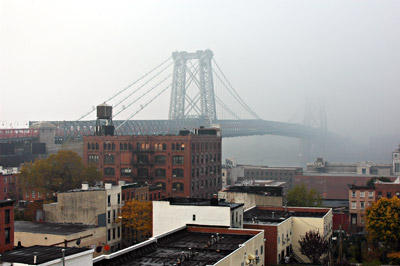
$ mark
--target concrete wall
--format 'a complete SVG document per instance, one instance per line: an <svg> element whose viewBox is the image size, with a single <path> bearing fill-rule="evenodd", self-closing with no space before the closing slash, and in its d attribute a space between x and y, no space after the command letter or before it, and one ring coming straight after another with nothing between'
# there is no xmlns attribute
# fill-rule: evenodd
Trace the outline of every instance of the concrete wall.
<svg viewBox="0 0 400 266"><path fill-rule="evenodd" d="M253 265L264 265L264 254L261 254L261 248L265 253L264 238L264 232L260 231L262 232L259 233L251 239L246 242L239 248L218 262L213 265L218 266L238 266L245 265L249 265L246 260L248 260L250 255L254 256L257 255L259 256L259 262L256 264L254 260L249 263Z"/></svg>
<svg viewBox="0 0 400 266"><path fill-rule="evenodd" d="M332 234L332 210L330 210L325 216L321 218L315 217L292 217L293 221L292 234L292 239L293 250L302 260L306 262L310 262L307 257L301 254L300 250L299 240L308 232L312 230L317 231L327 239L329 240Z"/></svg>
<svg viewBox="0 0 400 266"><path fill-rule="evenodd" d="M46 222L73 223L81 223L85 224L98 225L98 214L106 214L106 192L102 189L97 191L84 191L62 193L58 194L58 203L44 204L43 207L45 212Z"/></svg>
<svg viewBox="0 0 400 266"><path fill-rule="evenodd" d="M81 242L79 246L77 245L75 240L67 243L67 247L89 247L89 248L93 245L104 245L106 237L106 227L99 227L97 228L89 229L85 231L68 235L61 235L47 234L24 232L14 232L15 242L15 247L20 240L22 246L27 247L38 245L50 246L51 245L57 244L59 245L56 246L64 247L64 240L71 240L81 238ZM95 256L102 254L100 253L95 253Z"/></svg>
<svg viewBox="0 0 400 266"><path fill-rule="evenodd" d="M252 207L259 205L260 206L283 206L283 197L267 196L260 195L247 193L231 192L219 191L218 194L218 198L223 199L225 199L227 202L244 203L244 208L245 210Z"/></svg>
<svg viewBox="0 0 400 266"><path fill-rule="evenodd" d="M231 214L230 207L210 206L177 205L172 205L167 201L153 201L153 236L156 236L189 224L231 227ZM242 210L241 216L243 220L243 208ZM195 214L195 220L192 219Z"/></svg>

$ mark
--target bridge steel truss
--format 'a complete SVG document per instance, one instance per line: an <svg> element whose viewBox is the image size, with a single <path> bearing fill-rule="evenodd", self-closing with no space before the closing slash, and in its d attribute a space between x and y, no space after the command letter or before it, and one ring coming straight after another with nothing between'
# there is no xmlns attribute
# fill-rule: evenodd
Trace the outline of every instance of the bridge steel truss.
<svg viewBox="0 0 400 266"><path fill-rule="evenodd" d="M213 52L209 50L202 51L200 50L194 53L189 53L184 51L180 52L175 52L171 55L174 61L174 66L172 84L172 89L170 101L169 120L186 120L190 118L190 112L195 112L197 118L208 120L210 124L214 123L217 119L212 70L212 64ZM198 89L198 93L194 96L190 96L187 92L188 88L192 83ZM193 60L197 61L197 65L192 63Z"/></svg>
<svg viewBox="0 0 400 266"><path fill-rule="evenodd" d="M218 120L212 125L220 127L221 131L222 137L232 137L262 135L276 135L304 139L315 140L322 139L328 135L328 133L315 128L308 127L303 125L261 120L250 120ZM112 121L116 127L124 123L115 133L118 135L175 135L179 133L179 130L186 129L191 130L203 126L207 127L211 126L208 120L204 119L188 119L184 120L131 120L127 121L119 120ZM94 135L96 120L89 121L48 121L56 125L56 138L58 138L59 142L63 142L69 139L80 139L86 135ZM36 122L30 122L31 125Z"/></svg>

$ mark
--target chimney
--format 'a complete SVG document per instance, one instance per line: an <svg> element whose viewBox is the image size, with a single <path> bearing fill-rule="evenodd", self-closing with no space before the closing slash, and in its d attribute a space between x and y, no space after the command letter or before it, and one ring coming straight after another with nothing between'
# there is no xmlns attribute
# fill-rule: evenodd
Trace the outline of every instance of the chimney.
<svg viewBox="0 0 400 266"><path fill-rule="evenodd" d="M110 183L105 183L105 189L107 190L112 188L112 184Z"/></svg>
<svg viewBox="0 0 400 266"><path fill-rule="evenodd" d="M89 184L85 182L86 183L82 183L82 190L86 191L87 189L88 191L89 185Z"/></svg>

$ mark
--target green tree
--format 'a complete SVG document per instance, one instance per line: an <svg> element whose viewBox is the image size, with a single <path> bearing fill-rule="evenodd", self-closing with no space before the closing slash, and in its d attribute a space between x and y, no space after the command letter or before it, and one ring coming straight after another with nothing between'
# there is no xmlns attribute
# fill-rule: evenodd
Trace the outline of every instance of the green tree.
<svg viewBox="0 0 400 266"><path fill-rule="evenodd" d="M315 231L311 230L311 231L306 232L306 235L301 237L299 241L298 240L300 247L300 252L304 255L314 264L319 263L319 260L322 255L328 252L329 248L329 243L327 239L326 239L321 235L320 235L319 231Z"/></svg>
<svg viewBox="0 0 400 266"><path fill-rule="evenodd" d="M368 235L368 239L372 247L382 247L384 252L391 251L400 251L400 201L396 196L390 199L383 197L381 199L366 210L366 228Z"/></svg>
<svg viewBox="0 0 400 266"><path fill-rule="evenodd" d="M60 151L56 154L50 155L49 158L37 160L33 163L28 163L24 164L20 171L19 178L19 183L23 193L32 189L39 191L44 195L50 197L52 196L54 192L62 192L78 188L80 187L82 182L89 182L89 184L93 184L97 180L101 180L102 176L97 170L94 165L84 166L81 158L77 153L70 151Z"/></svg>
<svg viewBox="0 0 400 266"><path fill-rule="evenodd" d="M302 185L297 185L291 189L287 192L287 205L290 206L309 207L313 207L322 206L322 198L315 188L311 188L309 191L304 184L300 184Z"/></svg>

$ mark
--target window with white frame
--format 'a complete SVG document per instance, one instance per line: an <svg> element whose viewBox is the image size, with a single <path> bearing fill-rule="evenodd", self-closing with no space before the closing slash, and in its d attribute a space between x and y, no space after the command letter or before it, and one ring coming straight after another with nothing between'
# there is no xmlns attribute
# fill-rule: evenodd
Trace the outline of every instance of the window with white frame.
<svg viewBox="0 0 400 266"><path fill-rule="evenodd" d="M368 197L371 198L373 198L374 194L374 191L369 191L368 193Z"/></svg>
<svg viewBox="0 0 400 266"><path fill-rule="evenodd" d="M352 197L356 197L356 191L352 191Z"/></svg>
<svg viewBox="0 0 400 266"><path fill-rule="evenodd" d="M364 191L360 191L360 197L365 197L365 192Z"/></svg>
<svg viewBox="0 0 400 266"><path fill-rule="evenodd" d="M360 208L363 209L365 208L365 202L361 201L360 204Z"/></svg>
<svg viewBox="0 0 400 266"><path fill-rule="evenodd" d="M356 209L356 202L351 202L351 209Z"/></svg>

